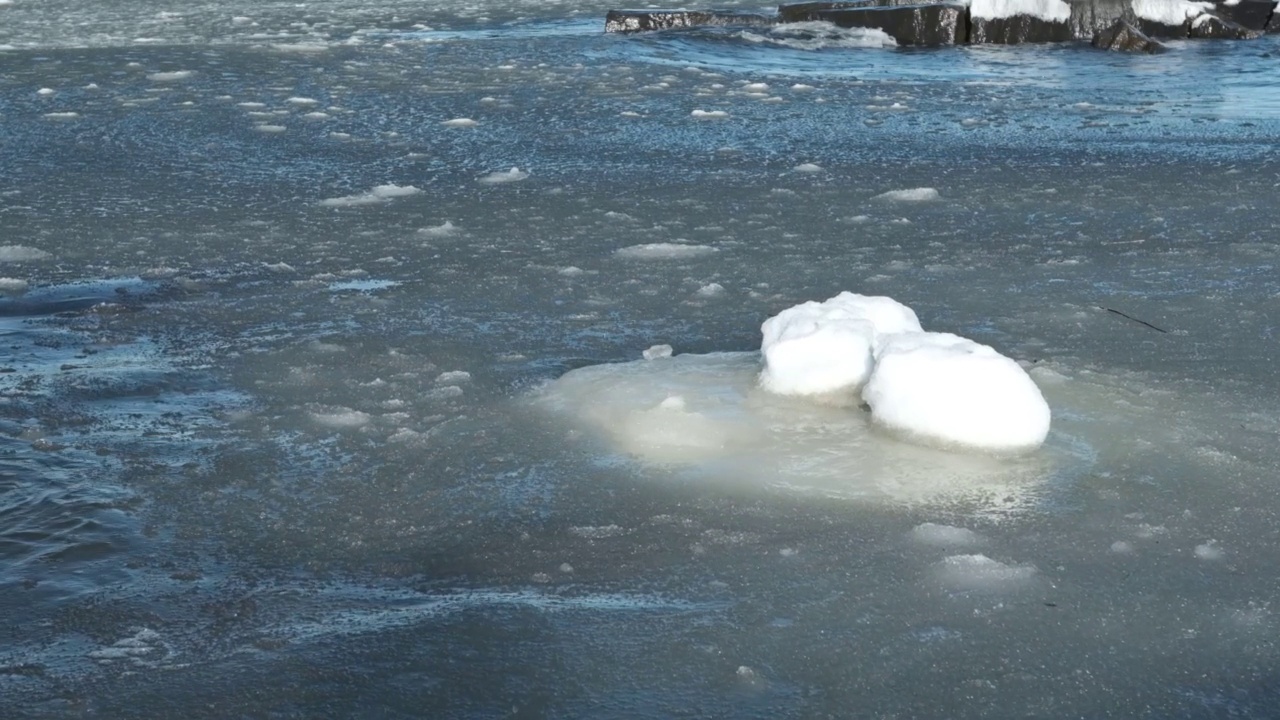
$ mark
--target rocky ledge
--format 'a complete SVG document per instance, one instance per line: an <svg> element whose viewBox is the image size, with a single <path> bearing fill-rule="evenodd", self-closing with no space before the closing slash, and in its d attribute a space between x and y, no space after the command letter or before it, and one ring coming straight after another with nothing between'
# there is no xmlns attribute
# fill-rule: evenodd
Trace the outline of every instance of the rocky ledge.
<svg viewBox="0 0 1280 720"><path fill-rule="evenodd" d="M1198 38L1211 39L1254 39L1267 32L1280 34L1280 13L1276 13L1277 0L1013 0L848 0L832 2L811 2L781 5L774 16L711 10L611 10L606 17L606 32L636 32L711 25L757 27L788 23L822 21L846 28L864 28L882 31L904 46L929 46L994 43L999 44L1087 41L1102 49L1153 53L1164 49L1158 40Z"/></svg>

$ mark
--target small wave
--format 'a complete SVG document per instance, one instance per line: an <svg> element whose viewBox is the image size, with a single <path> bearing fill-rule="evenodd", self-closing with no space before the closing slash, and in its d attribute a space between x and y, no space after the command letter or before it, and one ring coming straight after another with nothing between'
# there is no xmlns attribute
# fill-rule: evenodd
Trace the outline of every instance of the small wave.
<svg viewBox="0 0 1280 720"><path fill-rule="evenodd" d="M736 36L753 43L777 45L800 50L818 50L832 48L877 48L896 47L897 43L893 37L878 29L870 28L841 28L829 22L816 21L810 22L791 23L775 26L762 33L742 30Z"/></svg>

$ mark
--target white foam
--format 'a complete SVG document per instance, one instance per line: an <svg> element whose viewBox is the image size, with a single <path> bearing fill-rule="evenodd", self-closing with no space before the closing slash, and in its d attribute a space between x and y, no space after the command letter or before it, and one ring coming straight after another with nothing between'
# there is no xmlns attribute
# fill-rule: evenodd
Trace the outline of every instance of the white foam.
<svg viewBox="0 0 1280 720"><path fill-rule="evenodd" d="M447 220L439 225L422 228L418 230L419 234L430 237L445 237L458 234L462 230Z"/></svg>
<svg viewBox="0 0 1280 720"><path fill-rule="evenodd" d="M898 202L921 202L934 201L940 199L940 194L935 188L914 188L888 191L874 197L873 200L882 200Z"/></svg>
<svg viewBox="0 0 1280 720"><path fill-rule="evenodd" d="M876 351L875 366L861 396L871 408L874 423L904 433L911 438L948 445L960 445L995 451L1020 451L1040 447L1050 430L1050 409L1039 388L1017 363L985 345L948 333L914 332L888 336Z"/></svg>
<svg viewBox="0 0 1280 720"><path fill-rule="evenodd" d="M24 262L45 260L51 258L51 254L45 251L32 247L20 245L4 245L0 247L0 262Z"/></svg>
<svg viewBox="0 0 1280 720"><path fill-rule="evenodd" d="M473 127L479 124L476 120L469 118L455 118L443 122L440 124L449 127Z"/></svg>
<svg viewBox="0 0 1280 720"><path fill-rule="evenodd" d="M1189 19L1194 18L1213 9L1213 4L1209 2L1194 2L1190 0L1131 0L1131 6L1134 14L1143 19L1168 25L1181 25Z"/></svg>
<svg viewBox="0 0 1280 720"><path fill-rule="evenodd" d="M419 188L412 186L401 186L393 184L378 185L366 192L353 195L325 199L320 201L320 205L327 207L351 207L364 206L385 203L394 199L413 195L422 192Z"/></svg>
<svg viewBox="0 0 1280 720"><path fill-rule="evenodd" d="M478 182L486 184L501 184L521 181L529 177L529 173L522 171L517 167L512 166L507 172L496 171L479 178Z"/></svg>
<svg viewBox="0 0 1280 720"><path fill-rule="evenodd" d="M649 243L625 247L615 251L615 256L626 259L655 260L670 260L687 259L707 256L718 252L718 248L702 245L691 245L672 243Z"/></svg>
<svg viewBox="0 0 1280 720"><path fill-rule="evenodd" d="M1050 22L1067 22L1071 15L1070 5L1062 0L972 0L969 4L971 16L983 19L995 19L1008 18L1021 15L1033 17Z"/></svg>
<svg viewBox="0 0 1280 720"><path fill-rule="evenodd" d="M811 301L789 308L766 320L761 326L762 338L761 350L766 364L760 376L761 387L772 392L788 395L830 395L843 392L850 393L866 382L873 366L873 353L882 335L920 330L919 320L910 308L888 297L866 296L845 292L820 303Z"/></svg>
<svg viewBox="0 0 1280 720"><path fill-rule="evenodd" d="M981 535L969 529L946 525L926 522L917 526L910 533L911 539L916 543L935 547L950 548L972 547L983 544L984 540Z"/></svg>
<svg viewBox="0 0 1280 720"><path fill-rule="evenodd" d="M881 30L873 28L841 28L830 22L814 21L810 22L785 23L774 26L764 33L744 31L738 35L748 42L777 45L799 50L814 51L829 48L890 48L898 46L896 40L890 35Z"/></svg>
<svg viewBox="0 0 1280 720"><path fill-rule="evenodd" d="M645 360L652 360L671 357L673 353L673 349L671 345L667 344L657 344L643 351L642 355Z"/></svg>
<svg viewBox="0 0 1280 720"><path fill-rule="evenodd" d="M155 82L171 82L185 80L194 76L195 72L188 70L182 70L180 71L162 72L152 73L147 75L148 79Z"/></svg>
<svg viewBox="0 0 1280 720"><path fill-rule="evenodd" d="M936 577L945 585L955 589L966 590L1000 590L1009 589L1023 585L1035 577L1037 570L1031 565L1012 565L999 562L981 554L951 555L935 566Z"/></svg>
<svg viewBox="0 0 1280 720"><path fill-rule="evenodd" d="M709 111L700 109L695 109L691 112L691 116L695 118L706 119L720 119L729 117L729 113L722 110L713 110Z"/></svg>

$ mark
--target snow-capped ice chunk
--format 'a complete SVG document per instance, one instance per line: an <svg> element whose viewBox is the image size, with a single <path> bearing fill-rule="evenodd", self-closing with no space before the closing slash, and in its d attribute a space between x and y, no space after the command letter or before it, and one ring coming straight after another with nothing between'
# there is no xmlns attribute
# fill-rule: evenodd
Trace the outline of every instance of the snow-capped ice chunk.
<svg viewBox="0 0 1280 720"><path fill-rule="evenodd" d="M717 248L704 245L690 245L675 243L648 243L624 247L614 252L617 257L628 259L657 260L667 260L686 259L706 256L718 252Z"/></svg>
<svg viewBox="0 0 1280 720"><path fill-rule="evenodd" d="M496 171L482 177L478 181L484 184L500 184L521 181L529 177L529 173L521 170L517 167L512 166L507 172Z"/></svg>
<svg viewBox="0 0 1280 720"><path fill-rule="evenodd" d="M45 251L32 247L20 245L4 245L0 247L0 262L24 262L45 260L51 258L51 254Z"/></svg>
<svg viewBox="0 0 1280 720"><path fill-rule="evenodd" d="M422 228L418 230L418 233L429 237L445 237L457 234L461 229L446 220L445 222L439 225Z"/></svg>
<svg viewBox="0 0 1280 720"><path fill-rule="evenodd" d="M720 283L707 283L699 288L696 294L700 297L717 297L725 294L725 289Z"/></svg>
<svg viewBox="0 0 1280 720"><path fill-rule="evenodd" d="M776 393L790 395L824 395L854 389L866 382L873 365L873 354L882 335L921 330L918 318L910 308L888 297L866 296L845 292L821 303L810 301L785 310L765 321L761 327L764 368L760 377L762 387Z"/></svg>
<svg viewBox="0 0 1280 720"><path fill-rule="evenodd" d="M393 184L378 185L366 192L353 195L331 198L320 201L321 205L327 207L350 207L381 204L391 200L416 194L422 192L419 188L412 186L401 186Z"/></svg>
<svg viewBox="0 0 1280 720"><path fill-rule="evenodd" d="M440 124L449 127L473 127L479 124L476 120L469 118L455 118L443 122Z"/></svg>
<svg viewBox="0 0 1280 720"><path fill-rule="evenodd" d="M887 337L876 352L875 367L861 395L871 409L873 422L916 439L947 445L959 445L999 452L1034 449L1044 442L1050 427L1050 409L1037 385L1015 361L982 344L948 333L910 332Z"/></svg>
<svg viewBox="0 0 1280 720"><path fill-rule="evenodd" d="M643 351L642 355L645 360L651 360L671 357L673 353L673 349L671 345L665 344L657 344Z"/></svg>
<svg viewBox="0 0 1280 720"><path fill-rule="evenodd" d="M1036 574L1036 568L1029 565L1011 565L1000 562L981 554L951 555L935 566L936 575L943 584L956 589L965 590L999 590L1013 588L1030 581Z"/></svg>
<svg viewBox="0 0 1280 720"><path fill-rule="evenodd" d="M53 96L56 92L54 89L45 87L37 90L35 94L42 96Z"/></svg>
<svg viewBox="0 0 1280 720"><path fill-rule="evenodd" d="M909 535L915 543L937 547L948 548L968 547L980 545L984 542L983 537L969 529L946 525L928 522L915 526Z"/></svg>
<svg viewBox="0 0 1280 720"><path fill-rule="evenodd" d="M471 374L466 371L447 371L442 373L436 378L435 383L442 385L454 385L460 383L471 381Z"/></svg>
<svg viewBox="0 0 1280 720"><path fill-rule="evenodd" d="M1131 7L1135 15L1142 19L1167 25L1180 25L1189 19L1194 18L1213 9L1213 4L1209 2L1196 2L1189 0L1131 0Z"/></svg>
<svg viewBox="0 0 1280 720"><path fill-rule="evenodd" d="M819 165L812 163L803 163L793 168L793 171L800 173L815 173L822 172L823 168Z"/></svg>
<svg viewBox="0 0 1280 720"><path fill-rule="evenodd" d="M315 99L306 97L294 96L286 99L285 102L288 104L298 106L311 106L318 105L319 101Z"/></svg>
<svg viewBox="0 0 1280 720"><path fill-rule="evenodd" d="M915 188L913 189L907 189L888 191L876 196L871 199L901 202L919 202L934 201L940 199L940 194L935 188Z"/></svg>
<svg viewBox="0 0 1280 720"><path fill-rule="evenodd" d="M984 19L998 19L1024 15L1051 22L1067 22L1071 15L1070 5L1062 0L973 0L969 3L971 16Z"/></svg>

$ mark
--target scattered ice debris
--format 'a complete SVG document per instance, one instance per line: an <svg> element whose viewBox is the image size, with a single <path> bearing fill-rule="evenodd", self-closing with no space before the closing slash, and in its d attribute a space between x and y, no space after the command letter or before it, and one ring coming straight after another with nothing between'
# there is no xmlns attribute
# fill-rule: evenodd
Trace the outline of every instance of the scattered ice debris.
<svg viewBox="0 0 1280 720"><path fill-rule="evenodd" d="M709 110L695 109L691 112L691 116L695 118L712 119L729 118L729 113L722 110Z"/></svg>
<svg viewBox="0 0 1280 720"><path fill-rule="evenodd" d="M571 534L587 539L603 539L627 534L629 531L615 524L601 526L576 526L568 528Z"/></svg>
<svg viewBox="0 0 1280 720"><path fill-rule="evenodd" d="M1220 560L1225 557L1225 553L1215 541L1210 541L1205 543L1197 545L1194 549L1194 553L1196 558L1207 561L1215 561Z"/></svg>
<svg viewBox="0 0 1280 720"><path fill-rule="evenodd" d="M419 234L430 237L445 237L454 235L462 231L448 220L439 225L422 228L418 230Z"/></svg>
<svg viewBox="0 0 1280 720"><path fill-rule="evenodd" d="M352 207L372 205L384 203L394 199L410 196L422 192L419 188L412 186L403 186L391 184L377 186L366 192L352 195L325 199L320 201L320 205L327 207Z"/></svg>
<svg viewBox="0 0 1280 720"><path fill-rule="evenodd" d="M935 188L915 188L913 189L906 189L889 191L876 196L871 199L901 202L917 202L934 201L940 199L940 194Z"/></svg>
<svg viewBox="0 0 1280 720"><path fill-rule="evenodd" d="M910 533L911 539L916 543L935 547L950 548L972 547L983 544L984 538L973 530L947 525L927 522L914 527Z"/></svg>
<svg viewBox="0 0 1280 720"><path fill-rule="evenodd" d="M810 301L785 310L765 321L760 329L763 336L761 348L765 366L761 374L761 386L772 392L789 395L823 395L854 389L866 382L873 366L873 354L882 335L920 330L919 320L911 309L887 297L866 296L845 292L822 303Z"/></svg>
<svg viewBox="0 0 1280 720"><path fill-rule="evenodd" d="M368 413L348 408L333 408L323 412L311 412L310 417L315 423L325 427L337 429L355 429L366 425L371 421L371 417Z"/></svg>
<svg viewBox="0 0 1280 720"><path fill-rule="evenodd" d="M102 664L110 664L123 661L127 661L133 665L154 667L170 657L173 653L156 631L144 627L136 629L132 636L117 641L110 646L91 651L86 655L91 659L95 660Z"/></svg>
<svg viewBox="0 0 1280 720"><path fill-rule="evenodd" d="M692 245L673 243L648 243L625 247L615 251L615 256L626 259L657 260L669 260L688 259L707 256L718 252L717 248L704 245Z"/></svg>
<svg viewBox="0 0 1280 720"><path fill-rule="evenodd" d="M159 72L148 74L147 79L156 82L174 82L189 79L195 75L195 71L185 70L179 71Z"/></svg>
<svg viewBox="0 0 1280 720"><path fill-rule="evenodd" d="M717 297L722 295L726 292L724 287L718 283L709 283L700 287L696 294L700 297Z"/></svg>
<svg viewBox="0 0 1280 720"><path fill-rule="evenodd" d="M482 177L478 181L484 184L500 184L521 181L529 177L529 173L521 170L517 167L512 166L507 172L496 171Z"/></svg>
<svg viewBox="0 0 1280 720"><path fill-rule="evenodd" d="M34 247L19 245L4 245L0 247L0 262L23 262L47 260L53 256L49 253Z"/></svg>
<svg viewBox="0 0 1280 720"><path fill-rule="evenodd" d="M479 124L476 120L469 118L455 118L443 122L440 124L449 127L474 127Z"/></svg>
<svg viewBox="0 0 1280 720"><path fill-rule="evenodd" d="M804 163L794 167L793 171L800 173L817 173L822 172L823 168L819 165L812 163Z"/></svg>
<svg viewBox="0 0 1280 720"><path fill-rule="evenodd" d="M642 355L645 360L652 360L671 357L673 353L673 349L671 345L665 344L654 345L643 351Z"/></svg>
<svg viewBox="0 0 1280 720"><path fill-rule="evenodd" d="M935 566L936 577L945 585L958 590L999 590L1010 589L1024 584L1033 578L1038 571L1031 565L1011 565L999 562L981 554L950 555Z"/></svg>

